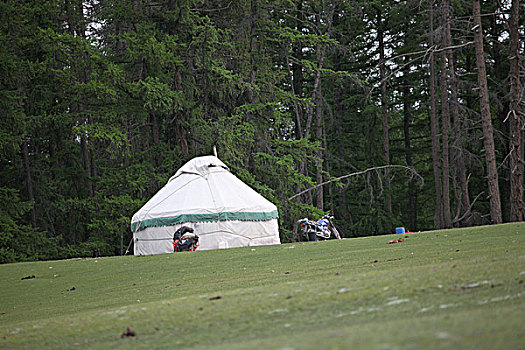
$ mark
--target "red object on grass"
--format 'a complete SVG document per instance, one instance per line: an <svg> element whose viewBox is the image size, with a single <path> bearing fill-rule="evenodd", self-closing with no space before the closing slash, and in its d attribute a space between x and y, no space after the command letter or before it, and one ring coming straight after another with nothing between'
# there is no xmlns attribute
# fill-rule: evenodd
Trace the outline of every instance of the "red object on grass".
<svg viewBox="0 0 525 350"><path fill-rule="evenodd" d="M402 238L398 238L400 239L396 239L388 241L388 244L391 244L400 242L404 242L404 239Z"/></svg>

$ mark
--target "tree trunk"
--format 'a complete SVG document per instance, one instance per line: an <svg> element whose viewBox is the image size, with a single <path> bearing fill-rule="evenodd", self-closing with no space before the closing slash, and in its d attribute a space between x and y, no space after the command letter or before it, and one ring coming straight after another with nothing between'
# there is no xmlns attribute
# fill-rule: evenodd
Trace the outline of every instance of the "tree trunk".
<svg viewBox="0 0 525 350"><path fill-rule="evenodd" d="M410 122L411 118L410 113L410 100L408 76L409 72L409 68L407 64L403 70L403 122L405 153L406 164L409 168L413 166L410 131ZM409 176L408 183L408 201L409 229L413 231L417 230L417 215L416 198L413 179ZM408 62L408 56L405 57L405 62Z"/></svg>
<svg viewBox="0 0 525 350"><path fill-rule="evenodd" d="M302 110L299 105L297 101L298 97L296 90L296 80L300 79L295 75L295 63L291 65L288 52L288 47L284 46L284 52L287 68L289 81L292 92L295 116L295 135L296 139L302 139Z"/></svg>
<svg viewBox="0 0 525 350"><path fill-rule="evenodd" d="M26 183L26 187L29 201L35 202L33 201L35 200L34 193L29 159L28 140L27 135L23 140L22 145L22 152L24 168ZM37 226L36 220L36 216L35 205L33 202L31 209L31 223L34 230Z"/></svg>
<svg viewBox="0 0 525 350"><path fill-rule="evenodd" d="M454 179L456 179L459 188L458 195L458 208L457 212L460 214L458 218L464 215L468 211L470 211L470 202L464 153L463 134L464 123L459 115L458 104L458 91L457 78L455 77L455 73L452 73L451 88L451 113L454 125L454 158ZM471 226L471 215L469 212L462 221L464 226ZM454 66L451 66L451 71L455 69ZM455 60L452 56L449 60Z"/></svg>
<svg viewBox="0 0 525 350"><path fill-rule="evenodd" d="M252 0L250 3L250 8L251 12L250 17L250 42L249 53L251 70L250 71L250 87L248 88L249 102L252 104L256 103L256 99L253 86L255 85L256 78L257 74L257 66L256 57L258 53L257 50L258 45L257 40L257 30L256 26L257 22L257 5L256 0Z"/></svg>
<svg viewBox="0 0 525 350"><path fill-rule="evenodd" d="M66 1L66 10L68 17L70 34L85 39L86 37L86 22L84 12L84 5L82 0L77 0L76 4L72 1ZM89 141L88 136L84 133L80 136L81 140L81 157L84 170L86 172L88 189L90 197L93 197L95 192L94 184L92 179L93 175L92 173L93 169L91 164L95 161L91 157L89 149ZM90 73L89 69L82 67L83 61L88 59L85 53L79 57L75 57L73 67L75 69L78 82L85 85L90 79ZM78 97L79 102L76 108L78 111L80 123L84 125L87 124L92 124L92 118L90 117L86 118L84 115L85 107L83 102L85 97L80 93ZM71 109L74 110L75 106Z"/></svg>
<svg viewBox="0 0 525 350"><path fill-rule="evenodd" d="M122 230L121 229L120 238L120 254L121 256L124 255L124 234Z"/></svg>
<svg viewBox="0 0 525 350"><path fill-rule="evenodd" d="M378 42L380 70L381 92L382 122L383 146L383 154L385 165L390 165L389 133L388 108L386 76L386 62L385 55L384 28L381 11L378 7L377 12ZM392 228L392 214L391 191L391 184L389 172L389 169L385 169L385 201L384 205L385 213L387 217L387 221L385 225L385 231L390 232Z"/></svg>
<svg viewBox="0 0 525 350"><path fill-rule="evenodd" d="M258 61L257 59L260 55L259 34L257 26L259 19L259 12L257 0L250 0L250 9L249 34L250 32L249 51L250 65L249 86L247 90L248 94L248 102L253 105L258 104L260 100L258 95L255 89L258 71ZM249 171L253 171L255 168L255 162L254 155L257 151L259 147L263 147L266 141L263 138L260 133L255 133L253 141L248 143L247 147L249 151L246 161L247 167ZM247 113L247 120L251 122L258 117L258 111Z"/></svg>
<svg viewBox="0 0 525 350"><path fill-rule="evenodd" d="M442 167L443 179L442 181L443 189L442 193L443 197L443 228L452 228L452 221L450 209L450 198L449 153L449 138L450 120L448 94L447 51L444 50L440 52L441 70L441 106L442 128ZM448 0L442 0L441 16L442 28L441 41L442 47L448 47L447 37L444 30L448 22Z"/></svg>
<svg viewBox="0 0 525 350"><path fill-rule="evenodd" d="M83 167L86 173L89 194L90 198L94 196L94 185L92 180L93 176L93 170L91 153L89 149L88 138L87 134L82 134L81 139L81 155ZM83 104L79 104L79 112L81 116L84 111L84 107ZM91 125L91 118L88 118L87 123Z"/></svg>
<svg viewBox="0 0 525 350"><path fill-rule="evenodd" d="M481 115L484 140L485 156L486 165L487 169L488 187L490 199L490 212L492 223L497 224L502 223L502 217L498 177L495 154L495 150L489 100L483 45L483 36L480 11L480 0L473 0L474 30L474 38L476 58L476 64L478 72L478 82L479 86Z"/></svg>
<svg viewBox="0 0 525 350"><path fill-rule="evenodd" d="M175 113L175 131L181 150L182 155L185 159L189 157L189 149L187 135L184 125L186 119L184 110L180 110ZM174 83L174 89L177 91L183 91L182 83L181 69L178 65L175 70Z"/></svg>
<svg viewBox="0 0 525 350"><path fill-rule="evenodd" d="M434 0L429 0L430 8L429 12L430 26L429 45L431 50L430 57L430 121L432 140L432 159L435 188L436 199L434 217L434 225L437 230L443 227L442 193L439 157L440 148L439 131L439 122L436 108L435 97L435 61L433 52L434 48L433 1Z"/></svg>
<svg viewBox="0 0 525 350"><path fill-rule="evenodd" d="M328 194L330 206L330 213L334 214L334 206L333 191L333 187L331 182L328 187ZM327 128L324 123L324 120L323 123L323 142L324 152L327 152L328 148L327 138L326 136L327 132ZM324 161L326 176L328 178L330 178L330 164L325 158L325 163Z"/></svg>
<svg viewBox="0 0 525 350"><path fill-rule="evenodd" d="M317 151L316 166L316 178L317 186L323 182L323 150L322 145L323 129L323 125L322 121L323 117L322 92L321 87L319 87L316 103L316 139L318 140L319 144ZM318 209L324 210L324 193L323 188L321 185L316 191L316 205Z"/></svg>
<svg viewBox="0 0 525 350"><path fill-rule="evenodd" d="M313 120L314 108L316 112L316 138L321 141L322 131L322 101L323 101L321 89L322 75L327 46L325 43L318 43L316 50L317 67L311 96L311 100L307 108L306 123L303 138L309 139ZM316 22L319 27L321 24L321 17L323 14L327 15L325 19L326 21L326 29L325 34L330 34L332 26L335 8L334 3L331 8L328 12L324 6L323 7L322 12L316 16ZM322 182L322 151L320 148L317 152L317 159L316 170L317 168L316 181ZM317 191L317 206L321 208L323 207L323 191ZM300 169L305 169L307 174L306 164L303 161L300 165Z"/></svg>
<svg viewBox="0 0 525 350"><path fill-rule="evenodd" d="M324 61L325 61L327 45L325 43L321 43L317 45L316 52L317 66L313 89L312 88L311 102L307 109L307 119L305 129L304 137L309 138L313 116L314 109L316 101L321 101L320 89L321 85L322 77L322 71L324 67ZM329 11L323 6L322 13L317 16L317 25L320 26L321 24L321 15L324 14L326 15L325 21L326 25L326 30L324 34L328 35L331 33L335 9L335 4L332 3Z"/></svg>
<svg viewBox="0 0 525 350"><path fill-rule="evenodd" d="M88 184L89 196L92 197L94 196L94 190L92 180L92 170L90 153L88 147L87 135L82 135L81 138L81 155L83 167L86 173L88 180L87 179Z"/></svg>
<svg viewBox="0 0 525 350"><path fill-rule="evenodd" d="M297 98L303 98L303 68L300 62L303 58L303 45L299 42L292 43L292 51L295 59L290 68L289 77L294 99L295 119L295 136L298 140L303 138L303 119L304 115L302 107L297 102ZM302 33L303 27L303 12L302 8L303 0L296 0L296 6L297 10L296 15L296 30ZM299 173L305 175L306 175L306 161L302 159L299 162ZM302 189L301 184L297 184L296 188L296 192L298 192ZM300 195L297 199L298 202L304 202L304 197ZM286 57L289 68L289 56L286 50Z"/></svg>
<svg viewBox="0 0 525 350"><path fill-rule="evenodd" d="M324 44L320 44L317 56L318 61L316 74L312 93L311 102L308 107L307 112L307 118L304 135L304 138L309 138L310 134L312 121L313 117L313 113L316 101L318 100L319 91L321 84L321 70L323 69L325 54L326 49Z"/></svg>
<svg viewBox="0 0 525 350"><path fill-rule="evenodd" d="M155 112L150 112L150 117L152 134L153 142L154 145L157 146L160 144L159 127L158 118Z"/></svg>
<svg viewBox="0 0 525 350"><path fill-rule="evenodd" d="M459 114L458 85L455 67L455 59L453 51L449 49L448 54L448 58L450 78L450 88L451 92L450 107L450 113L454 124L453 131L454 129L453 154L454 178L459 187L457 199L457 218L461 217L465 212L470 210L470 202L466 174L466 170L464 158L463 133L463 123ZM450 19L446 24L445 33L448 45L452 44L450 23ZM471 216L469 212L462 221L465 226L471 226Z"/></svg>
<svg viewBox="0 0 525 350"><path fill-rule="evenodd" d="M521 115L520 96L521 89L520 82L520 70L519 37L518 27L519 19L519 0L512 0L511 16L509 25L510 33L510 47L509 54L510 70L509 74L510 78L510 89L511 99L509 111L510 125L509 124L510 136L510 214L510 221L523 221L524 217L523 186L523 174L524 168L522 154L523 156L522 139L523 120Z"/></svg>
<svg viewBox="0 0 525 350"><path fill-rule="evenodd" d="M295 97L303 98L303 66L299 63L303 58L303 48L301 43L293 43L292 50L297 62L292 62L292 69L290 78L291 82L291 88L293 89L294 97L294 106L296 113L296 123L295 127L296 133L296 138L301 139L303 136L303 132L302 123L304 114L302 108L298 104ZM296 18L297 16L296 29L298 32L302 32L303 28L303 24L302 22L304 14L302 8L302 0L298 0L296 3L297 11ZM289 59L287 52L286 54L287 59Z"/></svg>

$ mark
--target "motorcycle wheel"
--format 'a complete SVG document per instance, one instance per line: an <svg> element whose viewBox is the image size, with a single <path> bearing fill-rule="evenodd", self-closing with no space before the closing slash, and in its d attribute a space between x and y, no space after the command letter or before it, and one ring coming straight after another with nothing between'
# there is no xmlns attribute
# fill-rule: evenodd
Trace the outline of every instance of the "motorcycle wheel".
<svg viewBox="0 0 525 350"><path fill-rule="evenodd" d="M310 241L317 241L319 240L317 235L314 233L308 233L307 236L307 240Z"/></svg>
<svg viewBox="0 0 525 350"><path fill-rule="evenodd" d="M336 228L335 226L331 226L331 229L333 234L336 239L340 239L342 238L339 232Z"/></svg>

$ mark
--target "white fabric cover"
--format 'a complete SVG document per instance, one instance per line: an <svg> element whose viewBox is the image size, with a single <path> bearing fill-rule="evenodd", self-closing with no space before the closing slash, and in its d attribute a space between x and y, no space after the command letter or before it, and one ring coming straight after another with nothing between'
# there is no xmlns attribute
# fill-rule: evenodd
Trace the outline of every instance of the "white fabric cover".
<svg viewBox="0 0 525 350"><path fill-rule="evenodd" d="M180 168L164 187L157 192L132 218L131 223L134 239L134 255L160 254L173 252L172 238L175 230L184 225L192 227L199 236L199 250L215 249L274 244L280 244L276 206L267 200L229 172L228 167L215 156L206 156L193 159Z"/></svg>

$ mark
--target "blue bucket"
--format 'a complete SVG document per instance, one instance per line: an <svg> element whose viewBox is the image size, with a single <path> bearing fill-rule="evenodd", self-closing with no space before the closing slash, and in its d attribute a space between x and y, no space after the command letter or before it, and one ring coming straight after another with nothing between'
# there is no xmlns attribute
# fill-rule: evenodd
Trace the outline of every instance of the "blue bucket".
<svg viewBox="0 0 525 350"><path fill-rule="evenodd" d="M404 234L405 232L405 228L403 227L396 227L395 232L397 234Z"/></svg>

